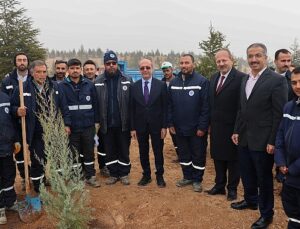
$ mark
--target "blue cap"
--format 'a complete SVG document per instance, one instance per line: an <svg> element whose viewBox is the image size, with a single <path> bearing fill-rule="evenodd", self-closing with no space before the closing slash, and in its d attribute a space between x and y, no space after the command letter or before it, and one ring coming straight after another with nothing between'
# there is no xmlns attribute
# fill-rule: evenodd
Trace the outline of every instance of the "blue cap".
<svg viewBox="0 0 300 229"><path fill-rule="evenodd" d="M118 59L116 53L111 50L108 50L104 55L104 63L105 63L109 61L113 61L118 62Z"/></svg>

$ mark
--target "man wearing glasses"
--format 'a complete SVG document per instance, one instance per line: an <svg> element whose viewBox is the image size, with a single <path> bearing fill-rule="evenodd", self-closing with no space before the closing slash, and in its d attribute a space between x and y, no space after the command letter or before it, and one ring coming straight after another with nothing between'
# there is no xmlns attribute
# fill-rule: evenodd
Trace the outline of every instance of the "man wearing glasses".
<svg viewBox="0 0 300 229"><path fill-rule="evenodd" d="M151 182L151 172L149 158L149 136L151 136L151 142L155 158L156 176L157 186L163 189L166 185L163 177L164 171L163 145L164 145L163 139L166 137L167 117L167 87L165 83L157 79L152 76L153 70L153 65L150 59L142 59L139 64L139 66L142 78L134 83L132 88L131 111L131 135L133 138L138 140L141 165L143 169L143 175L138 184L140 186L145 186Z"/></svg>
<svg viewBox="0 0 300 229"><path fill-rule="evenodd" d="M97 93L97 98L99 106L100 120L100 130L103 135L105 152L106 152L106 164L109 170L110 176L105 183L108 185L114 185L119 179L123 185L129 185L130 183L128 175L130 171L131 165L129 158L130 129L129 126L129 107L130 99L131 81L125 76L121 72L118 68L118 58L114 51L109 50L104 55L104 60L105 70L103 74L96 78L95 84Z"/></svg>

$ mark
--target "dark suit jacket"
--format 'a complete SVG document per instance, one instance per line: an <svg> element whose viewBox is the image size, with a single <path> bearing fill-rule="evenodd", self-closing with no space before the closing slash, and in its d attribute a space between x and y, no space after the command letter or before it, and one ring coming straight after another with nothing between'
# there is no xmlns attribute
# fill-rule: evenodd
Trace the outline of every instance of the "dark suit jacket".
<svg viewBox="0 0 300 229"><path fill-rule="evenodd" d="M235 69L236 68L232 68L219 94L216 94L216 89L218 81L220 77L220 72L216 73L211 77L209 93L210 93L210 109L211 113L210 117L210 122L211 130L210 134L211 154L213 159L220 160L237 160L237 150L231 139L234 130L234 126L236 118L239 105L239 99L241 83L242 79L247 75Z"/></svg>
<svg viewBox="0 0 300 229"><path fill-rule="evenodd" d="M147 104L145 104L142 87L142 81L141 79L135 82L132 87L131 96L131 129L136 131L142 133L146 132L148 130L153 133L160 133L161 129L167 127L167 87L165 83L153 77L152 80L150 92L149 100Z"/></svg>
<svg viewBox="0 0 300 229"><path fill-rule="evenodd" d="M266 151L267 144L275 145L275 140L276 134L282 115L282 110L284 105L287 101L288 89L285 77L278 74L267 68L262 74L256 83L248 99L246 97L245 87L249 76L244 78L241 85L240 103L240 107L235 126L235 133L239 134L239 145L244 147L248 146L249 149L255 151Z"/></svg>

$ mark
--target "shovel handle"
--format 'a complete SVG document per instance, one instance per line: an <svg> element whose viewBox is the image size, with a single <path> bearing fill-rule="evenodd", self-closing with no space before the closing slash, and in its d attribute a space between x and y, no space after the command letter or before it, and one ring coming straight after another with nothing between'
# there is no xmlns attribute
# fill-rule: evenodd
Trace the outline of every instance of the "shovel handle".
<svg viewBox="0 0 300 229"><path fill-rule="evenodd" d="M24 159L24 164L25 178L25 182L26 194L29 194L30 192L29 172L28 170L29 162L29 156L26 137L26 127L25 116L22 116L21 118L22 136L23 151ZM23 87L23 83L22 79L19 79L18 83L19 83L20 101L20 106L23 107L24 107L24 102Z"/></svg>

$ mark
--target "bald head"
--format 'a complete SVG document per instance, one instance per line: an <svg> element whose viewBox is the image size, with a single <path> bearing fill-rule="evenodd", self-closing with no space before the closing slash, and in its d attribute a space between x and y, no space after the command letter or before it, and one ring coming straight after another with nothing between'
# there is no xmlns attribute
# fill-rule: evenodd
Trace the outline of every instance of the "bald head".
<svg viewBox="0 0 300 229"><path fill-rule="evenodd" d="M152 77L153 69L153 65L151 60L145 58L143 59L139 62L139 66L140 72L143 78L146 80L150 79Z"/></svg>

